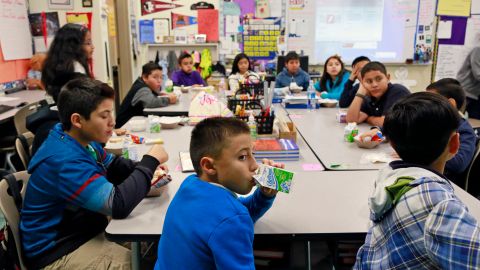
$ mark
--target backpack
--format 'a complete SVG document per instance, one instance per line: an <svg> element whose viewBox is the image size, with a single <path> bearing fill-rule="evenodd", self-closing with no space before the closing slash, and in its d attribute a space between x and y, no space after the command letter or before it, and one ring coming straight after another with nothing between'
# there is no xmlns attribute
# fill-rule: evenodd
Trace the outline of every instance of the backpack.
<svg viewBox="0 0 480 270"><path fill-rule="evenodd" d="M20 263L16 246L13 234L10 227L7 221L5 225L0 231L0 270L20 270ZM16 204L18 210L20 211L22 207L22 200L20 192L21 188L17 183L16 179L13 174L9 174L1 177L6 180L10 188L10 192L11 192Z"/></svg>

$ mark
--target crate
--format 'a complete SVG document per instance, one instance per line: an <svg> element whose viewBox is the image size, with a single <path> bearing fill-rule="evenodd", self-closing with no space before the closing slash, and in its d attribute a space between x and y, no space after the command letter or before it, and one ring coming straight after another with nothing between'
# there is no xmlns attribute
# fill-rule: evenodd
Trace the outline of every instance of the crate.
<svg viewBox="0 0 480 270"><path fill-rule="evenodd" d="M239 105L243 108L244 106L246 110L261 109L263 108L262 106L259 98L249 99L240 99L233 97L229 97L228 100L228 108L234 113L235 113L236 106Z"/></svg>
<svg viewBox="0 0 480 270"><path fill-rule="evenodd" d="M253 95L258 96L258 95L263 96L264 94L264 84L262 81L258 83L250 83L246 84L242 83L239 85L239 90L237 90L237 94L247 94L247 93L253 96Z"/></svg>
<svg viewBox="0 0 480 270"><path fill-rule="evenodd" d="M274 115L272 116L268 115L270 116L255 116L255 120L257 123L257 134L272 134L273 130L273 126L275 117ZM237 116L237 118L243 120L244 122L248 122L249 116Z"/></svg>

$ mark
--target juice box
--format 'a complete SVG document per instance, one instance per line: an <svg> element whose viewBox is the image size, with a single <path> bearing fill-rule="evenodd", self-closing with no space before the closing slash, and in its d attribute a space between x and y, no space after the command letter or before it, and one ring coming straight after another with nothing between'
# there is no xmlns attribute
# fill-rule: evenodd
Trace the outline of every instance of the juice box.
<svg viewBox="0 0 480 270"><path fill-rule="evenodd" d="M259 168L258 168L254 177L258 184L262 186L266 187L286 193L290 193L292 183L294 175L294 173L283 169L270 166L262 164L259 164Z"/></svg>

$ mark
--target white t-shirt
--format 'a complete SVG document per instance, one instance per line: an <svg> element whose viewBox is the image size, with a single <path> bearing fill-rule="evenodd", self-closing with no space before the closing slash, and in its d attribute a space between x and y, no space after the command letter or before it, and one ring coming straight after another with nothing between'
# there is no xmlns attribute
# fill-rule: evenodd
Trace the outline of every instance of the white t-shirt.
<svg viewBox="0 0 480 270"><path fill-rule="evenodd" d="M85 69L78 61L74 61L74 72L85 74L87 74L86 70Z"/></svg>

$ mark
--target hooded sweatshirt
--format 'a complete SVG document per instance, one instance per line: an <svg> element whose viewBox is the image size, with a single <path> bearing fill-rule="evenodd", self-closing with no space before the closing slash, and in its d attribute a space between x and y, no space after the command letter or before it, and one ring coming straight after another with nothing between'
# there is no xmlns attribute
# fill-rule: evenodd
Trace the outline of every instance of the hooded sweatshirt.
<svg viewBox="0 0 480 270"><path fill-rule="evenodd" d="M428 168L406 163L402 161L394 161L387 167L379 172L379 176L375 182L375 189L369 200L372 225L368 232L364 245L359 249L354 269L450 269L454 268L467 269L478 269L480 265L480 229L476 220L470 214L467 208L454 193L452 184L442 175Z"/></svg>

